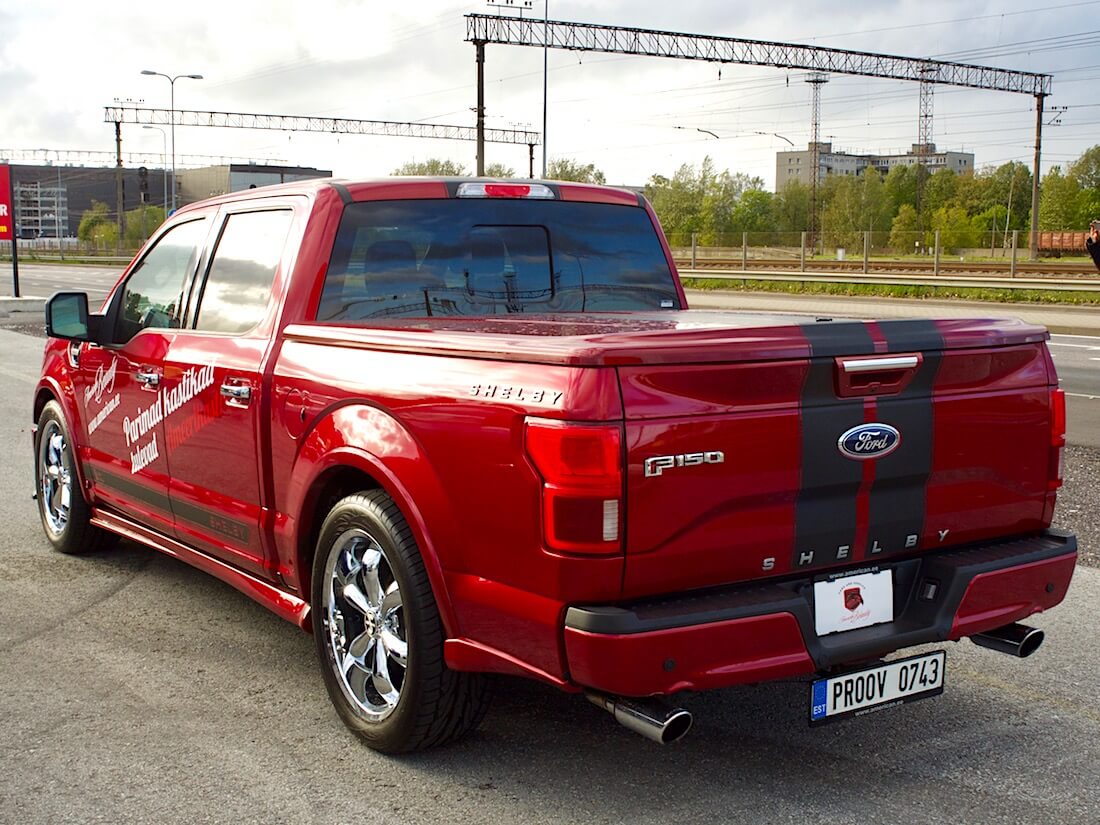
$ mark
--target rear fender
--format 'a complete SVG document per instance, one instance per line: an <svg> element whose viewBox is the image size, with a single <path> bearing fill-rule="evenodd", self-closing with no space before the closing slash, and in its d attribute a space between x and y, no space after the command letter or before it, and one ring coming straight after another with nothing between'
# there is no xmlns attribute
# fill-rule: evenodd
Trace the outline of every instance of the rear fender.
<svg viewBox="0 0 1100 825"><path fill-rule="evenodd" d="M364 404L350 404L331 410L318 420L303 441L290 483L286 510L296 518L296 531L307 530L313 518L324 519L324 514L310 512L317 491L323 484L323 477L333 469L352 468L369 475L398 505L409 524L420 551L446 632L450 638L458 634L458 628L443 574L446 560L440 557L447 547L456 548L459 534L449 498L421 445L402 423L384 410ZM301 570L302 558L295 558L300 580L309 572ZM300 548L299 536L296 532L294 546ZM430 512L431 530L424 514Z"/></svg>

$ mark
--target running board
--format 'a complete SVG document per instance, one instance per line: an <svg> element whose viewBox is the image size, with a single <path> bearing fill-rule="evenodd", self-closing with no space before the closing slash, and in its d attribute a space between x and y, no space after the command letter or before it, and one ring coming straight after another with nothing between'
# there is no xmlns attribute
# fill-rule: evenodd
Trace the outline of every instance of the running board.
<svg viewBox="0 0 1100 825"><path fill-rule="evenodd" d="M278 588L273 585L211 557L122 516L99 508L93 508L90 521L93 525L138 542L184 562L223 581L282 617L310 633L309 604L302 599Z"/></svg>

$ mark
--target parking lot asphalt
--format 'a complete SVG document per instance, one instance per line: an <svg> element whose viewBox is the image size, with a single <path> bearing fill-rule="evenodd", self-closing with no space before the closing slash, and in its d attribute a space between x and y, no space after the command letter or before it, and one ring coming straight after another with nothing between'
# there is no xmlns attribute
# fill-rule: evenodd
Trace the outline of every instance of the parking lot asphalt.
<svg viewBox="0 0 1100 825"><path fill-rule="evenodd" d="M114 551L86 558L60 556L48 548L31 499L30 403L43 340L0 329L0 524L0 823L106 822L619 823L1089 823L1100 821L1095 769L1100 760L1099 570L1079 566L1067 602L1033 621L1048 633L1044 648L1023 661L964 643L948 644L947 688L942 697L817 729L807 727L808 686L796 680L690 696L680 702L696 714L696 727L683 742L663 749L621 728L581 698L518 680L500 680L494 705L478 733L448 749L399 758L381 756L360 745L340 724L325 695L309 637L229 587L173 559L125 541Z"/></svg>

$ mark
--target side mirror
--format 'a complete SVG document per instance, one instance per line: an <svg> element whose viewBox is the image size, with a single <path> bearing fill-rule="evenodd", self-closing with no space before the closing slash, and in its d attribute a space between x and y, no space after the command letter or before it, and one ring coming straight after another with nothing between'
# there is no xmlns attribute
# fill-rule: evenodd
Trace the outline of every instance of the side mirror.
<svg viewBox="0 0 1100 825"><path fill-rule="evenodd" d="M99 316L89 316L86 292L57 292L48 300L45 307L46 328L48 336L74 341L95 341L98 328Z"/></svg>

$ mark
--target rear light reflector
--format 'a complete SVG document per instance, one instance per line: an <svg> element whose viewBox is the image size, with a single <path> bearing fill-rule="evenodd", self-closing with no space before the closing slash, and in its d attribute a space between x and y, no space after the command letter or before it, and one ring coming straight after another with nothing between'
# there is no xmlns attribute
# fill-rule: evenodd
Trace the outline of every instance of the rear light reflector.
<svg viewBox="0 0 1100 825"><path fill-rule="evenodd" d="M553 549L570 553L604 554L621 552L622 484L621 426L565 422L547 419L529 418L526 423L525 444L528 455L543 481L543 537L546 545Z"/></svg>
<svg viewBox="0 0 1100 825"><path fill-rule="evenodd" d="M542 184L485 183L479 182L466 182L459 185L457 192L457 197L464 198L509 198L552 199L556 198L552 189Z"/></svg>
<svg viewBox="0 0 1100 825"><path fill-rule="evenodd" d="M1050 474L1048 480L1048 490L1058 490L1063 483L1064 455L1064 447L1066 443L1066 403L1064 390L1058 389L1053 389L1050 395L1051 419L1051 443Z"/></svg>
<svg viewBox="0 0 1100 825"><path fill-rule="evenodd" d="M1051 390L1051 422L1052 446L1064 446L1066 434L1066 401L1065 392L1060 389Z"/></svg>

